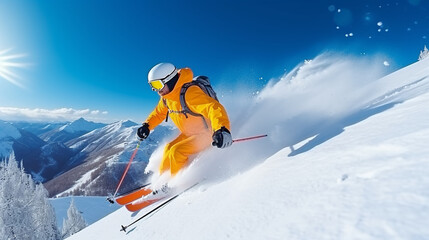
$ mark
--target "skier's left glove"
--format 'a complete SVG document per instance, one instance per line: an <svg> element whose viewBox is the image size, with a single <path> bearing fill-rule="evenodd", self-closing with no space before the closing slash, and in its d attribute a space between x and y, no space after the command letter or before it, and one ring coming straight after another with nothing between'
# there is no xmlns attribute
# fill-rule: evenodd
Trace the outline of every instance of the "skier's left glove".
<svg viewBox="0 0 429 240"><path fill-rule="evenodd" d="M213 141L212 144L213 146L217 146L219 148L225 148L230 146L233 142L232 137L230 132L227 128L223 127L222 128L214 132L213 136L212 137Z"/></svg>
<svg viewBox="0 0 429 240"><path fill-rule="evenodd" d="M137 135L141 141L145 139L149 136L150 132L148 123L144 123L139 129L138 127L137 134Z"/></svg>

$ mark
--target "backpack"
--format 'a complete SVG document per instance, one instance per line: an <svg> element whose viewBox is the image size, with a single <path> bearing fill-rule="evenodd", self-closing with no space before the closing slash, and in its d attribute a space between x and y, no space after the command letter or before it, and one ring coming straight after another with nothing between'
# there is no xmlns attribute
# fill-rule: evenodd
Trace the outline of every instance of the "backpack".
<svg viewBox="0 0 429 240"><path fill-rule="evenodd" d="M166 103L166 101L164 98L163 101L164 105L168 108L168 112L166 118L166 122L168 121L168 117L169 113L179 113L184 114L186 118L188 118L188 114L201 117L207 129L208 125L204 118L204 116L198 113L196 113L190 110L187 104L186 105L185 96L186 92L190 86L192 86L196 85L202 89L205 94L206 94L217 101L218 101L218 99L216 93L211 85L209 78L206 76L195 76L192 81L184 84L181 89L180 94L180 102L182 110L180 111L174 111L169 109Z"/></svg>

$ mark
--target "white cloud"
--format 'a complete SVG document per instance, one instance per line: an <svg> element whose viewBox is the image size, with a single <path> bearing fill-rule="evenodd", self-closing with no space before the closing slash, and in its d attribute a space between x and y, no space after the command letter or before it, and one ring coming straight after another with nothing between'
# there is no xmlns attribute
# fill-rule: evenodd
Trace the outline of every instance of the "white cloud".
<svg viewBox="0 0 429 240"><path fill-rule="evenodd" d="M83 109L79 110L79 109L68 108L48 109L36 108L32 109L28 108L2 107L0 107L0 119L4 120L13 121L72 121L82 117L89 120L98 121L103 121L103 115L107 115L109 113L106 111Z"/></svg>

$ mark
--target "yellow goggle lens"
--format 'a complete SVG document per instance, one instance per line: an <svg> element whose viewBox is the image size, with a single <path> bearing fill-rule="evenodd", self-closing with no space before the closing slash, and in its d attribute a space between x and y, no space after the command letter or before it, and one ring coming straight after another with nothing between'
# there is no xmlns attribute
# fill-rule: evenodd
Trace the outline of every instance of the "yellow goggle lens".
<svg viewBox="0 0 429 240"><path fill-rule="evenodd" d="M162 80L153 80L155 81L150 81L149 83L153 89L157 91L161 90L164 86L164 82L163 84Z"/></svg>

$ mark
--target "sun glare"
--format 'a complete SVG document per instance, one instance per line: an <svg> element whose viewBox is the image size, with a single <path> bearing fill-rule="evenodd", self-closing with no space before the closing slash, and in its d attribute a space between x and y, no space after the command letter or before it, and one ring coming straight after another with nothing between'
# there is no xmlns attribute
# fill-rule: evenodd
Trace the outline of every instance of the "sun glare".
<svg viewBox="0 0 429 240"><path fill-rule="evenodd" d="M23 54L12 54L8 53L13 49L6 49L4 50L0 50L0 79L2 78L15 85L23 88L24 87L20 81L19 82L20 78L16 71L17 69L26 67L27 64L23 63L19 63L21 59L27 55Z"/></svg>

